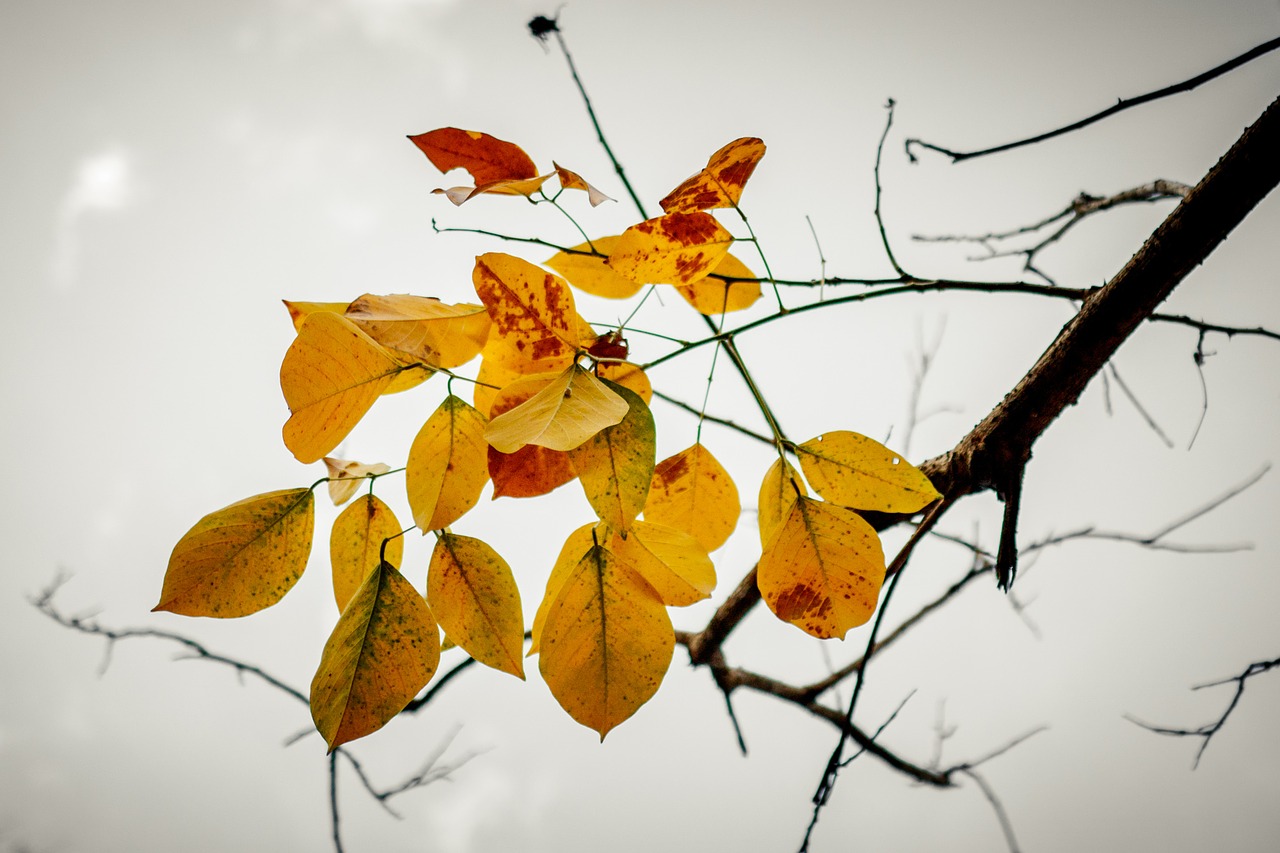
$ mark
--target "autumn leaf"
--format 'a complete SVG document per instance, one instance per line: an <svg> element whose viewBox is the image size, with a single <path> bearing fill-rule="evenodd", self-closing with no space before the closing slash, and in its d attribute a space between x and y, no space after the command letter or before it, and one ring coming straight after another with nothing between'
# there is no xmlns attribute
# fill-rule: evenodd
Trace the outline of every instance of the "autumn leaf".
<svg viewBox="0 0 1280 853"><path fill-rule="evenodd" d="M645 506L655 465L656 432L652 414L642 399L630 390L620 385L603 380L604 386L624 400L628 407L627 412L617 424L601 430L578 446L568 451L570 460L584 489L588 501L599 518L615 530L625 532Z"/></svg>
<svg viewBox="0 0 1280 853"><path fill-rule="evenodd" d="M281 300L288 311L296 332L300 329L303 322L310 314L323 312L343 314L347 307L347 303L334 303L308 302Z"/></svg>
<svg viewBox="0 0 1280 853"><path fill-rule="evenodd" d="M759 138L740 138L723 147L712 155L706 167L686 180L659 203L666 213L702 211L715 208L736 207L745 184L765 152L765 144Z"/></svg>
<svg viewBox="0 0 1280 853"><path fill-rule="evenodd" d="M324 312L309 315L303 323L297 337L285 355L280 372L281 387L292 415L283 428L284 444L300 462L309 463L317 461L335 448L355 426L392 381L405 367L350 321L336 314Z"/></svg>
<svg viewBox="0 0 1280 853"><path fill-rule="evenodd" d="M493 483L493 497L533 497L546 494L576 477L567 453L529 444L509 454L502 453L490 446L487 453L489 475ZM495 418L525 402L556 378L557 374L545 374L520 379L508 385L494 398L490 414Z"/></svg>
<svg viewBox="0 0 1280 853"><path fill-rule="evenodd" d="M616 534L608 542L608 546L619 559L636 570L655 590L666 606L686 606L709 597L716 583L714 566L705 548L690 534L663 525L638 520L632 525L626 538Z"/></svg>
<svg viewBox="0 0 1280 853"><path fill-rule="evenodd" d="M610 730L634 714L657 690L671 662L675 635L667 612L654 589L635 571L602 546L593 545L564 580L548 610L540 637L539 670L552 694L571 717L605 737Z"/></svg>
<svg viewBox="0 0 1280 853"><path fill-rule="evenodd" d="M485 483L489 480L487 461L488 446L484 436L486 420L482 414L454 394L444 400L419 431L411 447L406 468L406 485L410 507L416 524L424 532L442 529L449 526L477 504Z"/></svg>
<svg viewBox="0 0 1280 853"><path fill-rule="evenodd" d="M492 548L479 539L446 533L440 534L432 554L427 577L427 600L433 614L448 637L476 660L490 667L524 678L522 654L524 630L519 592L509 566Z"/></svg>
<svg viewBox="0 0 1280 853"><path fill-rule="evenodd" d="M758 524L762 548L766 545L779 525L786 519L797 496L808 496L808 491L798 471L783 458L778 458L768 469L761 483L758 500Z"/></svg>
<svg viewBox="0 0 1280 853"><path fill-rule="evenodd" d="M867 622L875 611L886 568L881 543L874 529L851 509L799 496L765 548L757 566L757 583L763 598L779 619L793 624L817 638L843 638L849 629Z"/></svg>
<svg viewBox="0 0 1280 853"><path fill-rule="evenodd" d="M494 417L486 427L485 437L492 447L502 453L512 453L529 443L559 451L572 450L604 428L619 423L630 409L627 402L618 394L577 364L573 364L521 404Z"/></svg>
<svg viewBox="0 0 1280 853"><path fill-rule="evenodd" d="M705 447L699 443L661 462L656 466L647 503L644 509L644 519L692 534L709 553L723 545L736 526L741 510L737 488L728 473Z"/></svg>
<svg viewBox="0 0 1280 853"><path fill-rule="evenodd" d="M669 214L631 226L619 238L606 262L609 267L625 278L642 283L692 284L707 275L727 253L733 238L710 214L696 212Z"/></svg>
<svg viewBox="0 0 1280 853"><path fill-rule="evenodd" d="M467 363L480 353L488 337L490 324L488 313L483 306L470 304L449 305L434 298L400 294L385 296L366 294L351 302L344 315L381 345L432 367L451 369Z"/></svg>
<svg viewBox="0 0 1280 853"><path fill-rule="evenodd" d="M619 236L606 236L574 247L567 251L559 251L544 263L565 278L571 285L587 293L606 298L622 299L631 297L640 290L642 284L620 274L606 264L606 258L615 251Z"/></svg>
<svg viewBox="0 0 1280 853"><path fill-rule="evenodd" d="M587 192L590 205L595 207L604 202L614 200L587 182L576 173L561 166L553 161L553 166L563 189L575 189Z"/></svg>
<svg viewBox="0 0 1280 853"><path fill-rule="evenodd" d="M637 365L626 362L601 362L596 367L596 373L598 377L626 387L638 395L647 405L651 405L653 393L652 385L644 371Z"/></svg>
<svg viewBox="0 0 1280 853"><path fill-rule="evenodd" d="M408 137L442 173L457 168L463 168L470 174L477 186L498 181L528 179L537 176L536 165L519 146L480 132L468 131L450 127Z"/></svg>
<svg viewBox="0 0 1280 853"><path fill-rule="evenodd" d="M754 273L732 254L726 254L706 277L692 284L677 286L677 292L699 312L705 315L715 315L742 310L751 306L762 295L759 281L727 281L719 276L732 279L755 278Z"/></svg>
<svg viewBox="0 0 1280 853"><path fill-rule="evenodd" d="M542 186L554 173L547 174L526 179L503 180L480 184L474 187L464 186L432 189L432 194L444 194L456 206L460 206L470 199L482 194L515 195L529 197L539 190Z"/></svg>
<svg viewBox="0 0 1280 853"><path fill-rule="evenodd" d="M330 553L334 596L339 611L343 610L365 578L383 562L383 543L386 539L385 560L393 564L400 564L403 556L403 540L400 536L401 527L392 510L376 496L365 494L348 506L334 522L330 537Z"/></svg>
<svg viewBox="0 0 1280 853"><path fill-rule="evenodd" d="M384 562L366 577L349 602L326 643L310 691L310 704L315 725L331 751L337 746L376 731L399 713L429 681L438 666L440 651L439 631L426 602L392 564Z"/></svg>
<svg viewBox="0 0 1280 853"><path fill-rule="evenodd" d="M540 638L547 612L565 581L576 568L582 559L596 543L596 538L600 535L609 538L604 525L590 523L579 527L568 536L550 572L545 586L544 595L536 611L531 627L531 643L527 655L532 656L540 651ZM593 537L593 530L598 535Z"/></svg>
<svg viewBox="0 0 1280 853"><path fill-rule="evenodd" d="M305 488L270 492L242 500L204 517L184 535L172 551L158 603L152 611L168 611L182 615L227 618L249 615L276 603L291 589L305 569L311 548L314 522L314 501L311 489Z"/></svg>
<svg viewBox="0 0 1280 853"><path fill-rule="evenodd" d="M796 451L804 474L816 492L830 502L855 509L902 513L916 512L941 496L925 475L899 455L872 439L850 431L827 432L796 447Z"/></svg>
<svg viewBox="0 0 1280 853"><path fill-rule="evenodd" d="M368 476L384 474L390 471L390 467L384 463L376 463L368 465L355 461L338 459L333 457L324 457L322 461L325 465L330 479L328 483L328 493L335 506L340 506L351 498L362 484L368 482Z"/></svg>
<svg viewBox="0 0 1280 853"><path fill-rule="evenodd" d="M521 259L502 253L490 253L477 257L473 273L473 282L477 293L487 309L493 325L491 336L500 338L510 350L510 355L529 363L544 363L547 369L562 369L573 360L581 336L572 294L564 280Z"/></svg>

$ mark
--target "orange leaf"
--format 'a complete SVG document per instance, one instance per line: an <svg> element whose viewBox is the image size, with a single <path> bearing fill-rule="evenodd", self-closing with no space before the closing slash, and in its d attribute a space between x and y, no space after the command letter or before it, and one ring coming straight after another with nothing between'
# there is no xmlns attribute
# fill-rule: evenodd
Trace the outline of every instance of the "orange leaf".
<svg viewBox="0 0 1280 853"><path fill-rule="evenodd" d="M501 453L492 447L488 447L487 456L489 474L494 486L493 497L532 497L545 494L574 479L576 475L566 452L553 450L535 445L527 445L510 454ZM556 378L556 374L542 374L513 382L496 395L491 406L490 416L495 418L523 403Z"/></svg>
<svg viewBox="0 0 1280 853"><path fill-rule="evenodd" d="M741 510L737 488L728 473L708 450L699 443L661 462L656 466L648 500L644 509L645 520L665 525L690 534L709 552L723 545L736 526Z"/></svg>
<svg viewBox="0 0 1280 853"><path fill-rule="evenodd" d="M589 203L593 208L606 201L615 201L584 180L576 173L562 167L553 161L553 165L555 169L562 188L582 190L588 193Z"/></svg>
<svg viewBox="0 0 1280 853"><path fill-rule="evenodd" d="M622 234L606 262L610 268L625 278L642 283L664 283L687 285L704 278L727 253L733 238L709 213L694 212L669 214L631 226Z"/></svg>
<svg viewBox="0 0 1280 853"><path fill-rule="evenodd" d="M479 132L462 130L450 127L408 137L442 173L460 167L470 172L477 186L497 181L528 179L537 175L536 165L519 146Z"/></svg>
<svg viewBox="0 0 1280 853"><path fill-rule="evenodd" d="M659 203L665 212L689 212L717 208L736 207L745 184L765 152L765 144L759 138L740 138L723 147L712 155L705 168L685 181Z"/></svg>
<svg viewBox="0 0 1280 853"><path fill-rule="evenodd" d="M492 323L488 347L495 345L495 336L504 344L504 357L511 361L530 363L549 363L547 369L562 369L572 362L579 343L578 317L571 291L563 279L519 258L502 253L489 253L477 257L473 273L473 282L477 293L488 310Z"/></svg>

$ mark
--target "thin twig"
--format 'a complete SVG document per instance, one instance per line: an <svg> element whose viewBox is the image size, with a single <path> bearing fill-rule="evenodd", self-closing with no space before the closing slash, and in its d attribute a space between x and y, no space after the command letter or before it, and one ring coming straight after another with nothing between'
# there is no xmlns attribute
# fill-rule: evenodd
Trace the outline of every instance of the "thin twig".
<svg viewBox="0 0 1280 853"><path fill-rule="evenodd" d="M884 129L877 147L873 172L874 176L875 197L874 216L886 255L892 267L898 274L901 280L905 281L911 279L898 262L892 250L885 228L881 208L882 190L880 176L880 171L883 147L892 125L895 103L891 97L886 103L887 116Z"/></svg>

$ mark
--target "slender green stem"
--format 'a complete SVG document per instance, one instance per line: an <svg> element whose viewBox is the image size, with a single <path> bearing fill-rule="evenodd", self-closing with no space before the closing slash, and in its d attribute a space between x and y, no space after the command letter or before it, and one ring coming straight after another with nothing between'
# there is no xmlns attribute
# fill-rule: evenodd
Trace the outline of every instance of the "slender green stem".
<svg viewBox="0 0 1280 853"><path fill-rule="evenodd" d="M594 254L599 254L590 238L574 217L570 214L552 197L547 200L570 221Z"/></svg>

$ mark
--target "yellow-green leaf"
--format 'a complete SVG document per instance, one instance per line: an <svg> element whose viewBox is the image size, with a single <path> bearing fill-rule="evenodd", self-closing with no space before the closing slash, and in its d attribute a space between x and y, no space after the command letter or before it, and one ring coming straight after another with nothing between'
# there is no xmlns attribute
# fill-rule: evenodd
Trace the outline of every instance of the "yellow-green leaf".
<svg viewBox="0 0 1280 853"><path fill-rule="evenodd" d="M653 417L648 407L640 397L624 386L603 380L604 384L627 403L628 409L621 421L600 431L569 452L571 462L589 502L599 518L615 530L626 531L645 506L655 466L656 435Z"/></svg>
<svg viewBox="0 0 1280 853"><path fill-rule="evenodd" d="M444 400L419 431L411 447L406 468L406 485L409 503L415 522L423 533L448 527L475 505L488 478L488 446L483 435L487 419L457 396L451 395Z"/></svg>
<svg viewBox="0 0 1280 853"><path fill-rule="evenodd" d="M744 186L765 152L765 144L759 138L740 138L723 147L712 155L706 167L685 181L659 203L666 213L685 212L737 206Z"/></svg>
<svg viewBox="0 0 1280 853"><path fill-rule="evenodd" d="M331 751L337 746L376 731L399 713L428 682L438 666L440 651L439 630L425 601L393 565L384 562L366 577L343 612L324 647L320 664L311 684L310 703L314 723Z"/></svg>
<svg viewBox="0 0 1280 853"><path fill-rule="evenodd" d="M291 589L305 569L311 548L314 522L314 498L309 488L273 491L240 501L204 517L183 536L171 553L159 602L152 611L167 611L183 615L228 618L249 615L276 603Z"/></svg>
<svg viewBox="0 0 1280 853"><path fill-rule="evenodd" d="M349 505L336 519L331 530L330 551L334 596L339 612L344 609L365 578L381 564L383 540L387 540L384 559L394 565L400 564L403 556L403 538L399 536L401 527L392 510L376 496L365 494Z"/></svg>
<svg viewBox="0 0 1280 853"><path fill-rule="evenodd" d="M804 474L816 492L829 502L856 509L903 513L915 512L941 497L926 476L898 454L872 439L850 431L835 431L821 435L798 446L797 453Z"/></svg>
<svg viewBox="0 0 1280 853"><path fill-rule="evenodd" d="M618 558L639 572L658 594L665 605L672 606L686 606L709 597L716 583L714 566L705 548L691 535L673 528L649 522L637 521L632 526L626 539L617 534L610 538L608 546Z"/></svg>
<svg viewBox="0 0 1280 853"><path fill-rule="evenodd" d="M447 636L477 661L524 679L522 656L524 628L519 592L509 566L489 545L477 539L442 532L433 551L427 574L427 599L432 612Z"/></svg>
<svg viewBox="0 0 1280 853"><path fill-rule="evenodd" d="M606 263L621 276L642 283L692 284L707 275L727 253L733 238L709 213L696 212L669 214L642 222L627 229L619 238Z"/></svg>
<svg viewBox="0 0 1280 853"><path fill-rule="evenodd" d="M768 469L761 483L758 500L758 524L762 548L767 544L777 528L788 515L797 497L801 495L808 495L808 491L798 471L786 459L779 458Z"/></svg>
<svg viewBox="0 0 1280 853"><path fill-rule="evenodd" d="M601 738L630 716L656 692L670 664L674 647L674 632L666 610L654 589L635 571L598 544L586 553L561 585L547 612L541 635L539 669L551 693L574 720L600 733Z"/></svg>
<svg viewBox="0 0 1280 853"><path fill-rule="evenodd" d="M591 531L596 530L598 535L605 528L596 524L586 524L572 532L566 540L549 574L542 599L536 611L531 628L531 644L527 654L531 656L539 652L540 644L540 637L548 609L555 599L563 583L576 568L579 562L596 543Z"/></svg>
<svg viewBox="0 0 1280 853"><path fill-rule="evenodd" d="M350 321L333 313L322 312L309 315L304 321L297 337L285 355L280 372L281 387L292 415L282 429L285 446L303 463L315 462L333 450L355 426L397 375L406 368Z"/></svg>
<svg viewBox="0 0 1280 853"><path fill-rule="evenodd" d="M665 525L690 534L709 552L723 545L736 526L741 509L737 488L728 473L708 450L699 443L661 462L656 466L648 500L644 509L645 520Z"/></svg>
<svg viewBox="0 0 1280 853"><path fill-rule="evenodd" d="M629 410L627 402L618 394L577 364L573 364L539 391L518 406L494 417L486 427L485 436L490 445L501 453L513 453L528 443L560 451L572 450L603 429L620 422Z"/></svg>
<svg viewBox="0 0 1280 853"><path fill-rule="evenodd" d="M874 613L886 568L881 542L873 528L851 509L800 496L765 548L757 567L757 584L764 600L779 619L791 623L817 638L843 638L849 629L865 623Z"/></svg>
<svg viewBox="0 0 1280 853"><path fill-rule="evenodd" d="M605 263L606 259L614 250L620 237L608 235L580 245L569 251L559 251L544 263L565 278L571 285L587 293L602 297L620 299L627 298L638 292L642 285L616 272ZM593 247L598 254L591 254Z"/></svg>
<svg viewBox="0 0 1280 853"><path fill-rule="evenodd" d="M488 337L490 325L488 313L483 306L471 304L449 305L435 298L399 294L384 296L365 294L354 301L347 307L345 315L380 344L430 366L449 369L463 365L479 354Z"/></svg>
<svg viewBox="0 0 1280 853"><path fill-rule="evenodd" d="M366 483L368 475L384 474L391 470L385 463L376 463L368 465L355 461L338 459L333 457L326 457L322 460L326 467L329 479L328 490L331 499L335 506L340 506L351 498L362 484Z"/></svg>
<svg viewBox="0 0 1280 853"><path fill-rule="evenodd" d="M509 359L554 365L546 369L562 369L572 361L578 346L579 337L578 318L571 291L563 279L519 258L502 253L489 253L477 257L473 273L475 290L488 311L492 324L491 338L496 337L504 343Z"/></svg>
<svg viewBox="0 0 1280 853"><path fill-rule="evenodd" d="M756 302L761 294L759 281L726 281L725 278L736 279L746 279L755 278L755 274L743 263L731 254L726 254L708 276L690 285L681 285L676 288L680 295L703 315L715 315L746 309Z"/></svg>

